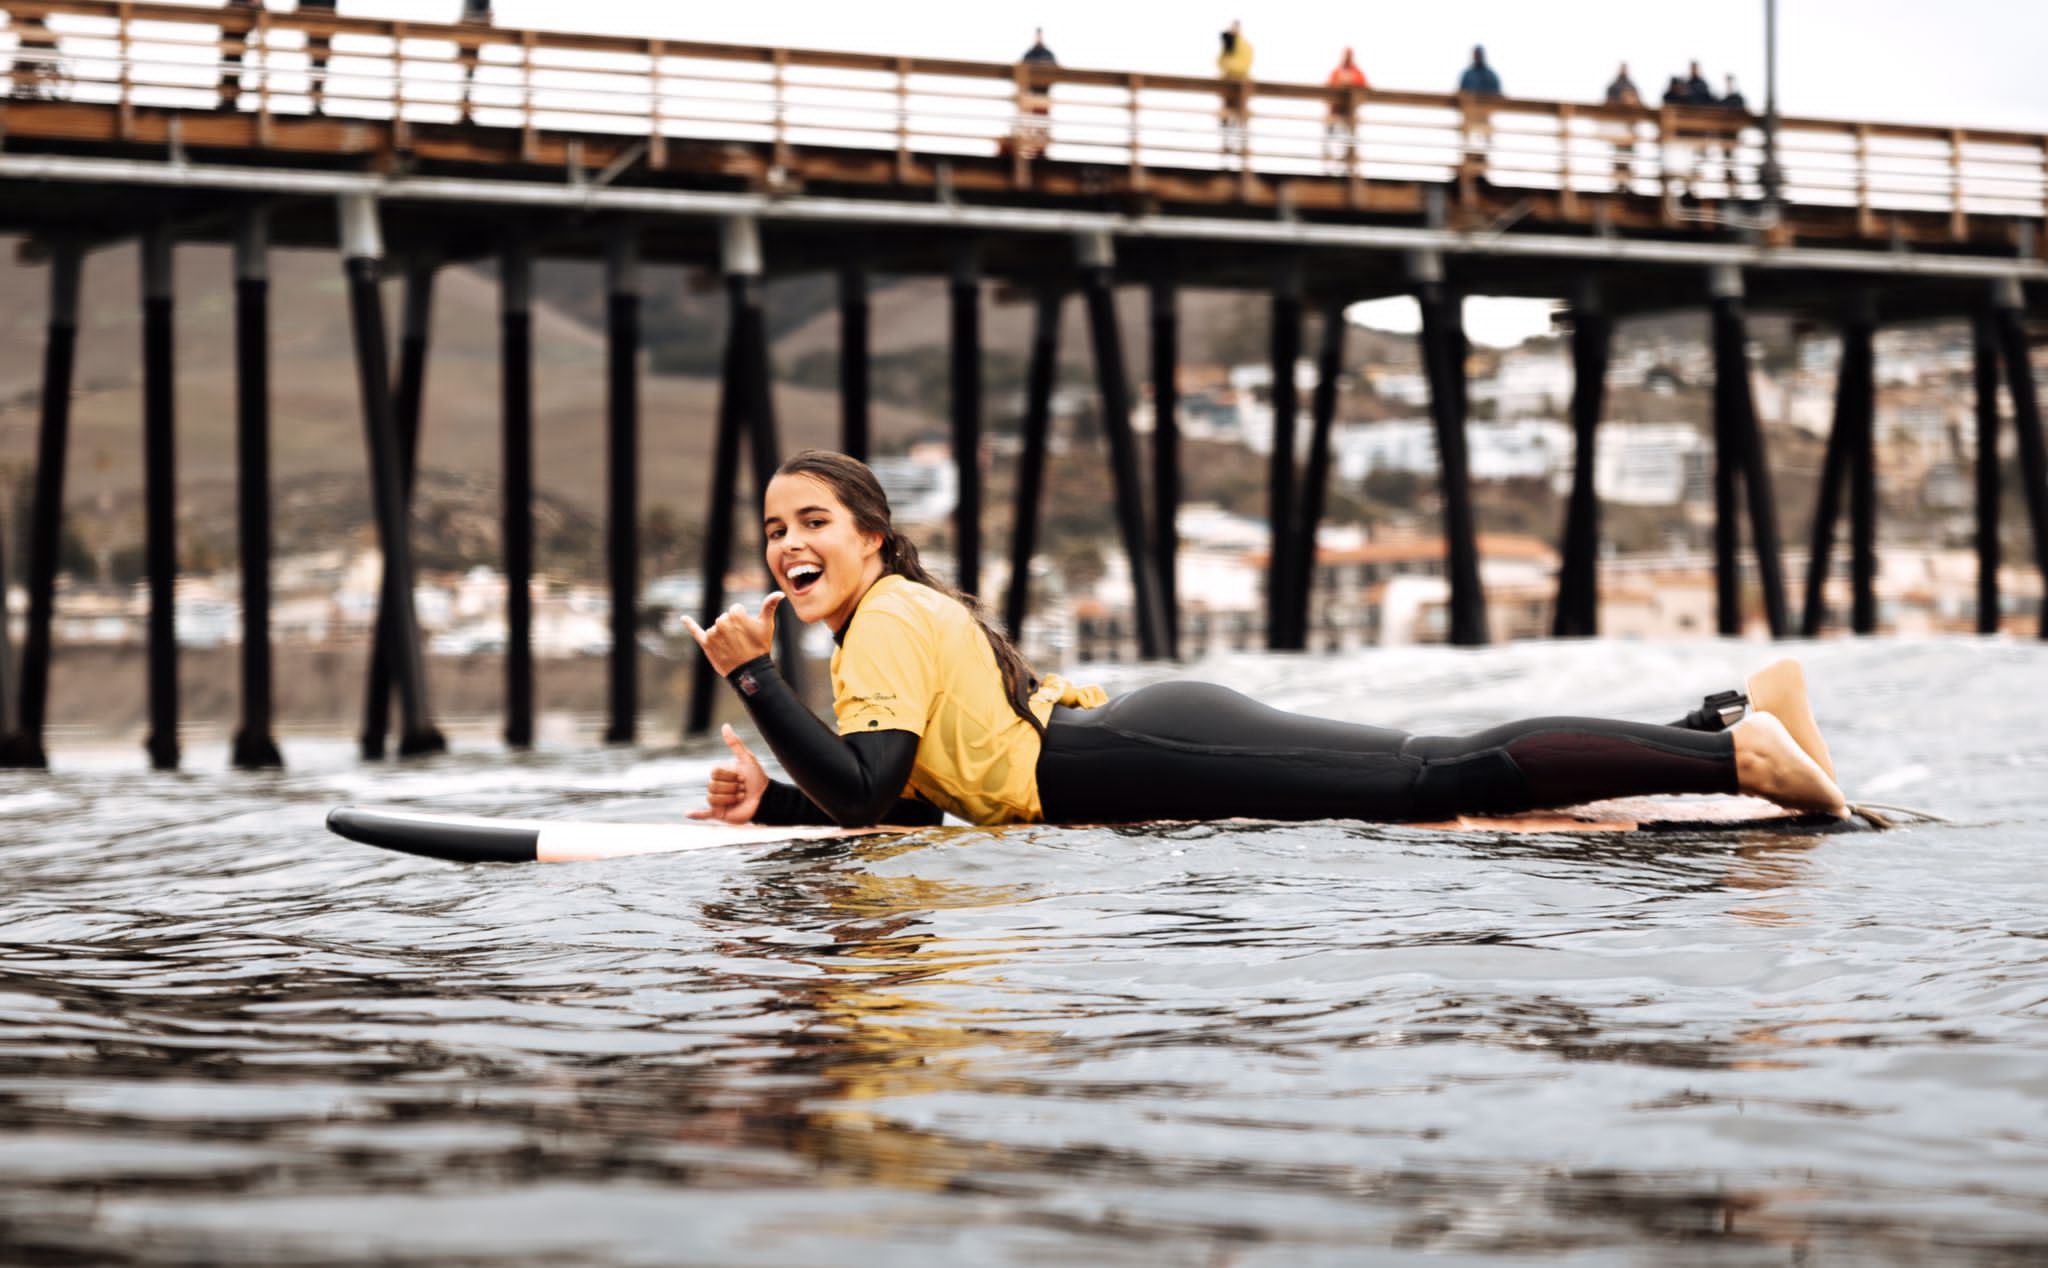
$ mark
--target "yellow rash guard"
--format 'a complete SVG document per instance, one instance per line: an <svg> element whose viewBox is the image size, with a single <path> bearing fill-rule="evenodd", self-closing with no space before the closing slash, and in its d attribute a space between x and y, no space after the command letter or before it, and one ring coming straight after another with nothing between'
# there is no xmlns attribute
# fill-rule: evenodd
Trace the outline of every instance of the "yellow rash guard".
<svg viewBox="0 0 2048 1268"><path fill-rule="evenodd" d="M1239 35L1231 50L1219 53L1217 64L1219 75L1226 80L1244 81L1250 78L1253 61L1253 49L1249 40Z"/></svg>
<svg viewBox="0 0 2048 1268"><path fill-rule="evenodd" d="M988 637L960 602L931 588L894 574L880 578L864 595L832 656L831 669L838 734L901 729L921 737L907 790L955 816L979 824L1039 821L1042 813L1036 778L1041 735L1011 709ZM1054 674L1042 677L1029 703L1042 725L1055 705L1094 709L1108 700L1100 686L1075 687Z"/></svg>

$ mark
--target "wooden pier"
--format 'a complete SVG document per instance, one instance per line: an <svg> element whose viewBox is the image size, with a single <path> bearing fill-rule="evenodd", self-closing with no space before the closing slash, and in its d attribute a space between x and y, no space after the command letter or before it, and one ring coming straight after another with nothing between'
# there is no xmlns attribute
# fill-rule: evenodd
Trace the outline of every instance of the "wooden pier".
<svg viewBox="0 0 2048 1268"><path fill-rule="evenodd" d="M1576 477L1563 530L1555 633L1593 635L1599 507L1591 483L1609 338L1617 318L1691 305L1713 313L1719 628L1740 629L1739 521L1748 518L1765 617L1774 635L1818 632L1820 593L1846 489L1857 632L1875 628L1871 334L1883 324L1963 316L1978 330L1980 621L1996 620L1996 391L2011 391L2037 561L2048 561L2048 473L2024 321L2048 294L2048 134L1656 108L1254 83L1244 129L1221 130L1217 79L604 36L111 0L0 2L8 91L0 103L0 227L49 267L48 335L21 672L0 678L0 759L41 765L80 269L99 247L143 243L153 762L176 766L171 254L181 241L235 244L245 655L237 766L271 766L267 612L267 262L270 245L337 249L349 284L367 451L386 573L362 748L382 753L396 691L400 755L439 748L411 605L408 518L434 271L447 262L497 259L503 284L504 533L510 589L506 742L532 742L532 668L522 605L531 564L532 416L528 268L541 255L605 260L610 368L606 436L614 635L608 740L634 741L641 263L692 265L723 278L731 317L720 410L703 438L714 476L704 563L706 612L717 609L734 542L728 511L744 455L756 488L779 456L760 288L770 275L831 271L840 277L844 448L868 450L867 279L874 272L949 279L954 442L961 466L957 579L973 590L981 565L981 310L992 282L1036 299L1007 621L1020 626L1040 500L1060 309L1070 295L1085 305L1143 654L1175 653L1176 288L1232 287L1270 294L1275 382L1289 396L1304 314L1397 294L1416 298L1440 455L1453 641L1484 642L1487 630L1466 467L1463 296L1555 296L1571 306ZM1788 310L1842 329L1845 354L1801 619L1787 603L1768 461L1743 367L1748 312ZM1267 645L1303 647L1344 327L1326 320L1305 463L1295 462L1294 401L1276 400ZM1112 315L1116 288L1133 284L1152 297L1150 357L1128 357ZM1130 429L1129 366L1149 373L1160 409L1149 456ZM402 268L406 297L394 373L377 286ZM700 674L687 726L708 728L711 685Z"/></svg>

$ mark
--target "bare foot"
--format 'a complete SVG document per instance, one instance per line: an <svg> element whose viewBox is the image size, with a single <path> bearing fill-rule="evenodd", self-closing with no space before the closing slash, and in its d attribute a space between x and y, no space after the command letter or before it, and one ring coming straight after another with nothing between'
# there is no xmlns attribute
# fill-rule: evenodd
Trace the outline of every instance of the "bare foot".
<svg viewBox="0 0 2048 1268"><path fill-rule="evenodd" d="M1825 770L1795 741L1783 723L1772 713L1757 711L1732 728L1740 791L1791 809L1822 812L1845 818L1847 805L1842 792Z"/></svg>
<svg viewBox="0 0 2048 1268"><path fill-rule="evenodd" d="M1744 685L1754 711L1775 715L1799 747L1806 752L1831 780L1836 778L1831 756L1811 709L1802 667L1795 659L1782 659L1752 674Z"/></svg>

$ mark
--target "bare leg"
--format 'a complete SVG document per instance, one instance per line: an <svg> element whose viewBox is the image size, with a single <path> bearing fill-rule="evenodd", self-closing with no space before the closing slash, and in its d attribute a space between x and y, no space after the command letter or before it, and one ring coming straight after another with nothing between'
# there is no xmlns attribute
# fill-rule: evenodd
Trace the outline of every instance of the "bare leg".
<svg viewBox="0 0 2048 1268"><path fill-rule="evenodd" d="M1782 659L1749 676L1743 692L1727 691L1708 696L1704 705L1672 724L1686 729L1711 732L1727 729L1747 711L1774 714L1796 741L1831 779L1836 776L1831 758L1808 699L1803 671L1797 660Z"/></svg>
<svg viewBox="0 0 2048 1268"><path fill-rule="evenodd" d="M1769 712L1755 712L1732 728L1739 790L1769 800L1787 808L1847 816L1844 794L1818 763L1796 742L1781 721Z"/></svg>
<svg viewBox="0 0 2048 1268"><path fill-rule="evenodd" d="M1822 737L1809 702L1803 670L1797 660L1783 659L1752 674L1744 685L1754 710L1774 714L1801 749L1805 751L1831 780L1836 776L1828 747Z"/></svg>

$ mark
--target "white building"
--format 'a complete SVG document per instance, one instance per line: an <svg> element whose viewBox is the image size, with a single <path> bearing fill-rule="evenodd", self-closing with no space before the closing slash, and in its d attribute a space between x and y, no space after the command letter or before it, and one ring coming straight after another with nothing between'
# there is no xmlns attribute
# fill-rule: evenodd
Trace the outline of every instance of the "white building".
<svg viewBox="0 0 2048 1268"><path fill-rule="evenodd" d="M1411 418L1363 424L1346 424L1333 429L1332 442L1333 464L1341 480L1350 484L1360 483L1376 469L1434 474L1439 467L1434 428L1427 419Z"/></svg>
<svg viewBox="0 0 2048 1268"><path fill-rule="evenodd" d="M1421 371L1380 368L1367 371L1366 377L1373 394L1382 400L1414 406L1426 406L1430 396L1427 378Z"/></svg>
<svg viewBox="0 0 2048 1268"><path fill-rule="evenodd" d="M868 463L888 497L894 521L900 524L922 524L942 521L952 514L958 500L958 474L949 454L937 459L928 450L908 456L877 458Z"/></svg>
<svg viewBox="0 0 2048 1268"><path fill-rule="evenodd" d="M1501 356L1492 391L1502 416L1522 416L1561 417L1568 413L1574 389L1574 370L1560 344L1512 349Z"/></svg>
<svg viewBox="0 0 2048 1268"><path fill-rule="evenodd" d="M1471 478L1494 481L1523 478L1546 478L1570 468L1574 441L1570 427L1556 420L1523 418L1505 422L1473 422L1466 427ZM1355 484L1377 469L1435 475L1441 468L1433 424L1424 419L1403 419L1367 424L1351 424L1334 430L1332 440L1334 463L1341 479Z"/></svg>
<svg viewBox="0 0 2048 1268"><path fill-rule="evenodd" d="M1706 445L1697 428L1681 423L1609 423L1601 426L1595 456L1595 486L1599 497L1605 502L1650 506L1673 505L1683 500L1692 463Z"/></svg>

